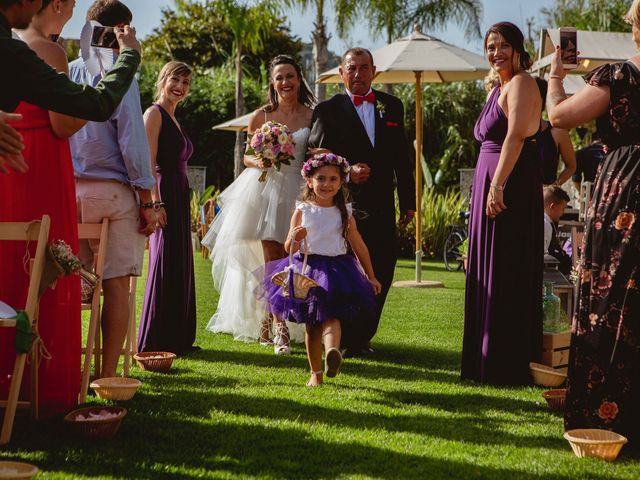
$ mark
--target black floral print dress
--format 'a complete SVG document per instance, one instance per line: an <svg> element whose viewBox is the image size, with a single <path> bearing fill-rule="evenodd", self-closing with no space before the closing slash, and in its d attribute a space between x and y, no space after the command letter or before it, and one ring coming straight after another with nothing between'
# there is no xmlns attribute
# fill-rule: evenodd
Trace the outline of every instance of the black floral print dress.
<svg viewBox="0 0 640 480"><path fill-rule="evenodd" d="M612 430L638 442L640 437L640 241L638 217L640 213L640 71L632 62L604 65L584 77L590 85L610 87L610 103L608 112L597 120L597 128L609 151L599 170L587 216L583 252L578 271L579 277L578 308L573 321L573 332L569 365L569 377L565 418L565 429L598 428Z"/></svg>

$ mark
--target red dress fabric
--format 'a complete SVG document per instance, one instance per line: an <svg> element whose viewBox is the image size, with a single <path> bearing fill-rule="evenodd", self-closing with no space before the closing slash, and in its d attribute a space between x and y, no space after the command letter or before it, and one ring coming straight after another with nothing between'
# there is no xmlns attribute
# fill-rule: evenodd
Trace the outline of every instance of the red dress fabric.
<svg viewBox="0 0 640 480"><path fill-rule="evenodd" d="M77 220L74 175L68 140L58 138L53 134L47 110L22 102L15 112L23 114L23 120L15 126L23 136L25 147L23 154L30 170L25 174L14 173L0 174L0 221L29 221L41 218L44 213L51 217L49 241L61 239L70 245L74 253L78 253ZM39 318L38 331L52 359L42 359L39 369L39 395L42 416L54 415L66 411L76 403L80 385L81 359L80 279L76 274L58 280L55 290L50 289L42 296L39 306ZM0 300L18 308L24 308L29 278L24 269L23 262L26 246L25 242L0 242ZM14 329L0 329L0 398L7 399L15 357L13 345ZM22 392L28 392L30 366L26 366ZM32 258L35 253L35 242L29 248Z"/></svg>

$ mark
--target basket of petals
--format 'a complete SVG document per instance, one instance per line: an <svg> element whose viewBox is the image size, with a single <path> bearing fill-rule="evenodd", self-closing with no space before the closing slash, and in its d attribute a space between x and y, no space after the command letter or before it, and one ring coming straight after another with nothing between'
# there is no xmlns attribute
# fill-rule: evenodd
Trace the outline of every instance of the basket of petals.
<svg viewBox="0 0 640 480"><path fill-rule="evenodd" d="M566 389L555 389L546 391L542 394L551 410L557 412L563 412L565 407Z"/></svg>
<svg viewBox="0 0 640 480"><path fill-rule="evenodd" d="M7 480L30 479L37 474L39 470L36 466L24 462L6 461L0 461L0 480Z"/></svg>
<svg viewBox="0 0 640 480"><path fill-rule="evenodd" d="M170 370L174 358L176 358L176 354L169 352L139 352L134 355L134 358L139 367L147 371L163 372L165 373Z"/></svg>
<svg viewBox="0 0 640 480"><path fill-rule="evenodd" d="M122 401L131 399L135 394L138 388L141 386L142 382L134 378L120 377L106 377L94 381L89 385L95 391L97 396L102 399L113 400L118 400Z"/></svg>
<svg viewBox="0 0 640 480"><path fill-rule="evenodd" d="M127 410L122 407L98 406L79 408L69 413L64 417L64 421L72 428L74 432L81 436L94 439L108 439L113 437L117 432L123 419L127 415Z"/></svg>

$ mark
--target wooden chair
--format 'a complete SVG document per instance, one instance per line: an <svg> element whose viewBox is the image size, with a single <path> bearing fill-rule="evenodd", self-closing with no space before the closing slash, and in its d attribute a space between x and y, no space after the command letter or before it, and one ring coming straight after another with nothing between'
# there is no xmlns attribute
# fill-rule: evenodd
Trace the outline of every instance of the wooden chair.
<svg viewBox="0 0 640 480"><path fill-rule="evenodd" d="M583 222L585 221L587 209L588 209L592 193L593 187L593 183L584 181L580 183L579 202L579 220Z"/></svg>
<svg viewBox="0 0 640 480"><path fill-rule="evenodd" d="M85 354L82 373L80 390L78 400L79 403L85 403L89 384L91 365L91 356L95 356L94 361L96 373L100 371L100 318L101 304L100 299L102 291L102 282L108 237L109 219L103 219L102 223L88 224L78 224L78 237L79 241L91 241L98 242L98 249L94 256L93 272L98 278L90 303L82 303L82 310L91 310L86 346L82 349Z"/></svg>
<svg viewBox="0 0 640 480"><path fill-rule="evenodd" d="M84 240L98 242L98 249L94 256L94 272L99 278L94 290L91 303L82 304L82 309L91 311L86 347L83 349L84 357L81 385L78 402L85 403L88 390L91 370L91 358L94 357L94 371L98 374L101 369L101 354L102 354L100 325L101 311L102 280L103 276L108 237L109 220L105 218L100 224L78 224L78 232L79 240ZM132 356L135 352L136 344L136 313L135 315L137 277L131 277L129 291L129 306L130 314L125 346L120 353L124 355L123 376L128 376Z"/></svg>
<svg viewBox="0 0 640 480"><path fill-rule="evenodd" d="M215 217L215 201L212 199L208 199L201 208L199 224L198 229L198 234L201 241L206 234L211 224ZM201 246L201 250L203 258L208 258L209 254L208 248L204 246Z"/></svg>
<svg viewBox="0 0 640 480"><path fill-rule="evenodd" d="M0 223L0 241L37 241L35 254L31 271L26 303L24 310L32 327L37 320L37 314L39 300L38 296L45 262L45 254L47 246L50 224L50 216L44 215L40 221L28 222L22 222ZM0 435L0 444L5 444L9 442L11 435L17 407L31 408L35 419L38 415L37 368L37 358L32 363L32 387L29 401L18 401L26 361L28 353L17 353L7 400L0 403L6 407ZM16 319L0 319L0 327L9 328L16 328Z"/></svg>
<svg viewBox="0 0 640 480"><path fill-rule="evenodd" d="M124 357L123 374L126 378L129 374L129 370L131 363L131 359L137 351L136 308L136 299L137 277L131 275L130 279L129 294L129 322L127 334L125 341L125 346L123 352Z"/></svg>
<svg viewBox="0 0 640 480"><path fill-rule="evenodd" d="M571 233L572 261L573 268L577 267L579 260L581 252L582 244L584 236L584 230L577 227L572 227Z"/></svg>

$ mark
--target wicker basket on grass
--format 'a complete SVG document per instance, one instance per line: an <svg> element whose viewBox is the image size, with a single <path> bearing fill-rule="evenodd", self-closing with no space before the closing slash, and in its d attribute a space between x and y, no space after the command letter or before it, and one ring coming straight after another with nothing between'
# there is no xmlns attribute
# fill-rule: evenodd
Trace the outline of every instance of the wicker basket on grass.
<svg viewBox="0 0 640 480"><path fill-rule="evenodd" d="M134 358L139 367L147 371L162 372L166 373L170 370L174 358L176 358L176 354L169 352L141 352L135 354Z"/></svg>
<svg viewBox="0 0 640 480"><path fill-rule="evenodd" d="M612 461L616 459L623 445L627 442L627 438L621 435L611 431L599 429L575 429L564 432L564 438L568 440L576 456L581 457L593 457L600 458L607 461Z"/></svg>
<svg viewBox="0 0 640 480"><path fill-rule="evenodd" d="M541 364L532 362L529 364L534 383L538 385L555 388L563 384L566 379L566 374L558 371L548 366Z"/></svg>
<svg viewBox="0 0 640 480"><path fill-rule="evenodd" d="M71 412L64 417L64 421L79 435L89 438L96 439L108 439L113 437L117 432L123 419L127 415L127 410L122 407L96 406L92 407L87 407L78 409ZM104 418L90 418L94 415L100 415L106 412L117 415Z"/></svg>
<svg viewBox="0 0 640 480"><path fill-rule="evenodd" d="M557 412L563 412L565 407L566 393L566 389L555 389L546 391L542 394L551 410Z"/></svg>
<svg viewBox="0 0 640 480"><path fill-rule="evenodd" d="M94 381L89 385L95 391L97 396L102 399L125 401L131 399L135 394L137 390L143 383L138 380L133 378L121 377L106 377Z"/></svg>
<svg viewBox="0 0 640 480"><path fill-rule="evenodd" d="M38 473L39 469L34 465L22 462L8 461L0 461L0 480L17 480L30 479Z"/></svg>

